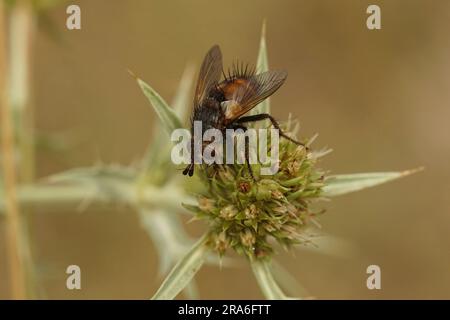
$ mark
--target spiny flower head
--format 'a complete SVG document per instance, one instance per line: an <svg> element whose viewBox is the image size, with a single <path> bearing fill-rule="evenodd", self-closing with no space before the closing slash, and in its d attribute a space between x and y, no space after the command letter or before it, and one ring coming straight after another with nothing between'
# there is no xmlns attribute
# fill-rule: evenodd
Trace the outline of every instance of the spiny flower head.
<svg viewBox="0 0 450 320"><path fill-rule="evenodd" d="M269 176L259 176L260 165L251 165L255 176L253 180L245 164L203 166L197 171L200 179L206 188L202 195L198 196L198 206L186 206L196 213L197 218L207 220L209 224L208 244L222 256L228 249L234 249L237 253L245 255L251 259L269 257L273 251L273 239L284 247L309 242L304 230L308 224L318 213L310 209L310 202L319 197L323 186L324 174L321 170L316 168L319 153L314 152L310 149L295 144L285 139L280 139L279 152L279 169L276 174Z"/></svg>

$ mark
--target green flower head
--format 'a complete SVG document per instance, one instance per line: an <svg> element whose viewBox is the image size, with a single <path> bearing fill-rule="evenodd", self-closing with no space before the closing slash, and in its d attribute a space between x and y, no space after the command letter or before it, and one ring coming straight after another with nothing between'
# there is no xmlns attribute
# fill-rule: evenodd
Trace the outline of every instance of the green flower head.
<svg viewBox="0 0 450 320"><path fill-rule="evenodd" d="M252 179L246 164L203 166L196 172L206 188L202 195L198 197L198 206L188 208L196 212L197 218L207 220L209 224L208 244L222 256L228 249L234 249L237 253L245 255L250 259L268 257L274 251L272 239L276 240L281 246L287 247L308 241L303 231L308 224L318 213L313 211L310 207L311 201L320 196L324 180L324 172L317 168L318 155L310 149L295 144L285 139L280 139L279 152L279 170L272 176L263 176L258 174L261 165L252 165L252 170L256 179Z"/></svg>

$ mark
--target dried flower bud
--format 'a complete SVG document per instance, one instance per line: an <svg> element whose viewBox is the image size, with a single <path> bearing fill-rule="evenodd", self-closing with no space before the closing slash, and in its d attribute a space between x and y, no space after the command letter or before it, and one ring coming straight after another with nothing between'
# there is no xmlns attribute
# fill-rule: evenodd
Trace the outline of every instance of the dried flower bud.
<svg viewBox="0 0 450 320"><path fill-rule="evenodd" d="M271 192L271 195L273 199L281 200L285 198L282 192L278 190L275 190Z"/></svg>
<svg viewBox="0 0 450 320"><path fill-rule="evenodd" d="M229 246L229 241L227 237L225 232L222 232L215 236L214 241L214 249L221 255L223 255L228 248Z"/></svg>
<svg viewBox="0 0 450 320"><path fill-rule="evenodd" d="M228 205L220 210L220 217L221 217L227 220L233 219L233 218L237 213L237 211L234 205Z"/></svg>
<svg viewBox="0 0 450 320"><path fill-rule="evenodd" d="M214 205L215 201L207 198L205 197L199 197L198 200L199 208L203 211L210 212L214 209Z"/></svg>
<svg viewBox="0 0 450 320"><path fill-rule="evenodd" d="M249 229L245 229L244 231L240 233L241 242L243 246L250 248L252 248L256 241L256 238L252 231Z"/></svg>
<svg viewBox="0 0 450 320"><path fill-rule="evenodd" d="M246 208L244 212L247 219L255 219L257 216L257 212L258 212L256 207L255 204L252 203L251 205Z"/></svg>
<svg viewBox="0 0 450 320"><path fill-rule="evenodd" d="M291 162L289 162L286 166L286 170L290 176L294 176L299 172L301 165L299 161L295 160Z"/></svg>

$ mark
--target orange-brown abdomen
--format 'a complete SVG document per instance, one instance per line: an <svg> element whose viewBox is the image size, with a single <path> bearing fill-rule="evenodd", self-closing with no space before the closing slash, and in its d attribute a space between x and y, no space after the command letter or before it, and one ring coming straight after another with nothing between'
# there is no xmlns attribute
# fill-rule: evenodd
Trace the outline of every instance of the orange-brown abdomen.
<svg viewBox="0 0 450 320"><path fill-rule="evenodd" d="M252 86L250 85L250 81L249 79L241 78L237 78L230 80L226 80L220 83L218 86L224 95L225 100L232 100L236 93L239 88L245 88L248 90L252 90Z"/></svg>

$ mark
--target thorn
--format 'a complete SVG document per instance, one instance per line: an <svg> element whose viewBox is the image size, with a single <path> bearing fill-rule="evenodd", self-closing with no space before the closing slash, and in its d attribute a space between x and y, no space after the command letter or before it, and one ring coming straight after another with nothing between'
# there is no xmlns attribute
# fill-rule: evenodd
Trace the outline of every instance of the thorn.
<svg viewBox="0 0 450 320"><path fill-rule="evenodd" d="M263 20L261 34L261 38L265 40L266 36L266 26L267 22L266 24L267 21L265 17Z"/></svg>
<svg viewBox="0 0 450 320"><path fill-rule="evenodd" d="M310 147L312 143L316 140L319 135L317 132L316 134L315 134L311 137L306 145L306 147Z"/></svg>
<svg viewBox="0 0 450 320"><path fill-rule="evenodd" d="M424 168L426 167L423 166L413 169L403 171L401 175L402 177L414 174L422 171L426 169Z"/></svg>
<svg viewBox="0 0 450 320"><path fill-rule="evenodd" d="M129 74L134 78L137 80L139 79L133 71L132 71L128 68L126 69Z"/></svg>

